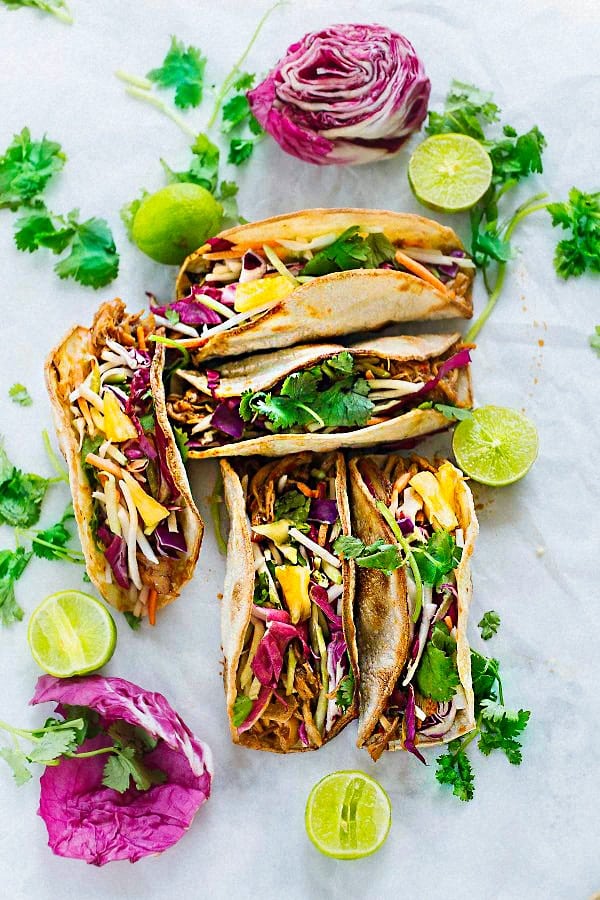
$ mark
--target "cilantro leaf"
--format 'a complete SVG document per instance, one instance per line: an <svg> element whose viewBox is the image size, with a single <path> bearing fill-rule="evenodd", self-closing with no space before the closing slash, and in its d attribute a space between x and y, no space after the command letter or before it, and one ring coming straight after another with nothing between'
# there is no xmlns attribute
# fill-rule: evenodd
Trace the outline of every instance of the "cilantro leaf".
<svg viewBox="0 0 600 900"><path fill-rule="evenodd" d="M386 575L390 577L391 573L405 564L396 545L386 543L380 539L367 547L360 539L353 536L340 535L334 543L334 552L346 559L353 559L357 565L363 568L379 569Z"/></svg>
<svg viewBox="0 0 600 900"><path fill-rule="evenodd" d="M191 147L192 155L192 160L187 170L178 172L171 169L163 159L161 162L170 182L196 183L212 193L216 191L218 179L220 152L218 147L203 133L199 133Z"/></svg>
<svg viewBox="0 0 600 900"><path fill-rule="evenodd" d="M253 701L247 696L239 693L234 702L232 720L234 727L240 727L246 720L250 714L253 706Z"/></svg>
<svg viewBox="0 0 600 900"><path fill-rule="evenodd" d="M180 108L197 107L202 100L204 73L207 60L198 48L191 45L186 48L183 42L178 40L172 35L170 47L164 59L161 67L154 69L147 73L147 78L162 87L175 87L175 105Z"/></svg>
<svg viewBox="0 0 600 900"><path fill-rule="evenodd" d="M571 237L560 241L555 249L554 266L559 276L565 279L579 276L587 270L594 272L600 272L600 192L586 193L573 186L569 194L568 202L561 203L550 203L547 207L554 227L560 227L571 232Z"/></svg>
<svg viewBox="0 0 600 900"><path fill-rule="evenodd" d="M32 554L25 551L23 547L18 547L15 551L5 550L0 551L0 624L7 625L23 619L23 611L16 601L14 589L15 582L19 579L28 563Z"/></svg>
<svg viewBox="0 0 600 900"><path fill-rule="evenodd" d="M452 405L438 403L434 403L431 401L425 401L418 406L419 409L434 409L448 419L460 421L472 418L473 413L473 409L457 407Z"/></svg>
<svg viewBox="0 0 600 900"><path fill-rule="evenodd" d="M40 204L32 210L16 220L14 238L17 248L22 251L34 252L42 247L49 249L55 254L63 253L73 239L74 229L71 225L65 224L63 219L52 215L44 206Z"/></svg>
<svg viewBox="0 0 600 900"><path fill-rule="evenodd" d="M488 640L496 634L500 625L500 616L493 610L485 612L480 622L479 620L478 626L481 630L481 636L483 640Z"/></svg>
<svg viewBox="0 0 600 900"><path fill-rule="evenodd" d="M61 21L68 24L73 24L73 19L68 6L65 0L1 0L11 11L20 8L34 8L53 15Z"/></svg>
<svg viewBox="0 0 600 900"><path fill-rule="evenodd" d="M239 74L236 80L234 81L232 86L234 90L238 91L242 91L249 90L253 85L255 81L256 77L253 73L244 72Z"/></svg>
<svg viewBox="0 0 600 900"><path fill-rule="evenodd" d="M64 728L45 732L41 738L27 755L28 761L32 763L45 763L57 759L66 752L73 752L79 744L77 730Z"/></svg>
<svg viewBox="0 0 600 900"><path fill-rule="evenodd" d="M140 629L142 622L142 618L135 615L130 611L125 611L123 614L130 628L134 631L136 631Z"/></svg>
<svg viewBox="0 0 600 900"><path fill-rule="evenodd" d="M17 785L20 786L31 780L32 776L30 771L27 766L27 759L24 753L16 748L0 747L0 757L8 764L12 771L13 777Z"/></svg>
<svg viewBox="0 0 600 900"><path fill-rule="evenodd" d="M505 126L503 130L504 139L492 143L489 150L493 168L493 183L503 184L509 181L517 181L535 172L541 173L543 169L542 162L542 154L546 144L545 138L536 125L527 132L519 136L511 126Z"/></svg>
<svg viewBox="0 0 600 900"><path fill-rule="evenodd" d="M64 555L63 551L66 544L70 537L70 533L61 521L47 529L36 534L32 542L32 549L35 555L41 558L50 559L61 559Z"/></svg>
<svg viewBox="0 0 600 900"><path fill-rule="evenodd" d="M477 705L480 706L485 699L495 699L494 686L499 680L499 663L497 659L486 657L471 648L471 665L472 685Z"/></svg>
<svg viewBox="0 0 600 900"><path fill-rule="evenodd" d="M270 597L269 584L267 575L265 572L257 573L255 578L253 598L253 604L259 606L264 606L269 601Z"/></svg>
<svg viewBox="0 0 600 900"><path fill-rule="evenodd" d="M228 158L227 159L228 163L238 166L247 160L252 154L256 141L249 139L235 138L230 141Z"/></svg>
<svg viewBox="0 0 600 900"><path fill-rule="evenodd" d="M120 210L120 218L127 232L129 239L133 241L133 224L136 216L142 204L151 194L147 191L143 189L139 197L122 206Z"/></svg>
<svg viewBox="0 0 600 900"><path fill-rule="evenodd" d="M244 122L251 114L249 102L245 94L233 95L223 106L222 113L222 132L227 133L237 126Z"/></svg>
<svg viewBox="0 0 600 900"><path fill-rule="evenodd" d="M474 795L474 776L471 764L464 750L459 749L461 742L459 738L448 745L448 751L437 758L436 778L439 783L451 785L453 789L453 794L463 801L470 801Z"/></svg>
<svg viewBox="0 0 600 900"><path fill-rule="evenodd" d="M20 527L27 528L34 524L39 519L41 504L49 484L49 480L34 474L25 474L12 465L0 443L0 524L7 524L13 527Z"/></svg>
<svg viewBox="0 0 600 900"><path fill-rule="evenodd" d="M339 271L345 271L358 268L375 267L368 262L373 259L373 252L368 241L359 234L360 226L356 225L348 228L332 243L315 254L313 258L306 263L301 272L302 275L319 276ZM374 238L374 234L367 237ZM384 238L381 234L378 238Z"/></svg>
<svg viewBox="0 0 600 900"><path fill-rule="evenodd" d="M589 342L591 347L600 355L600 324L595 327L595 333L589 337Z"/></svg>
<svg viewBox="0 0 600 900"><path fill-rule="evenodd" d="M354 697L355 685L355 679L353 670L351 668L349 672L339 683L336 694L336 704L345 712L352 705Z"/></svg>
<svg viewBox="0 0 600 900"><path fill-rule="evenodd" d="M310 498L306 497L300 492L296 490L290 490L279 496L275 501L274 510L274 516L275 520L286 519L290 521L301 530L306 530L307 524L307 520L310 508Z"/></svg>
<svg viewBox="0 0 600 900"><path fill-rule="evenodd" d="M460 684L456 660L456 643L450 634L445 622L437 621L434 626L431 637L426 646L416 673L416 680L419 692L426 697L430 697L440 702L447 702L451 700Z"/></svg>
<svg viewBox="0 0 600 900"><path fill-rule="evenodd" d="M104 219L92 218L81 223L77 222L77 212L69 214L69 220L75 230L69 254L58 262L54 268L60 278L73 278L84 286L90 286L97 289L106 285L116 278L119 268L119 258L110 228Z"/></svg>
<svg viewBox="0 0 600 900"><path fill-rule="evenodd" d="M445 577L457 567L462 555L462 548L458 547L454 537L448 532L441 531L433 533L426 543L413 545L412 551L424 583L437 587L442 584Z"/></svg>
<svg viewBox="0 0 600 900"><path fill-rule="evenodd" d="M14 210L20 206L29 203L43 191L49 181L64 165L66 158L59 144L44 137L41 141L32 141L29 128L23 128L20 134L15 135L12 142L0 159L0 208L8 207Z"/></svg>
<svg viewBox="0 0 600 900"><path fill-rule="evenodd" d="M219 186L219 189L216 195L216 199L220 202L223 209L222 227L225 228L231 227L241 221L237 202L238 186L235 182L229 181L222 181Z"/></svg>
<svg viewBox="0 0 600 900"><path fill-rule="evenodd" d="M7 393L13 402L21 406L32 406L33 401L26 387L19 383L14 383Z"/></svg>
<svg viewBox="0 0 600 900"><path fill-rule="evenodd" d="M175 426L173 430L176 443L181 455L183 463L187 460L189 451L188 448L188 436L182 428Z"/></svg>
<svg viewBox="0 0 600 900"><path fill-rule="evenodd" d="M368 380L361 378L355 379L348 378L338 382L318 395L318 403L312 406L328 427L365 425L371 416L373 405L372 401L368 399L369 387Z"/></svg>
<svg viewBox="0 0 600 900"><path fill-rule="evenodd" d="M446 98L443 113L429 112L428 124L425 129L428 135L444 133L462 133L480 141L485 140L483 125L494 122L498 120L500 111L497 105L493 102L491 93L485 92L472 85L453 80L448 94Z"/></svg>
<svg viewBox="0 0 600 900"><path fill-rule="evenodd" d="M522 709L517 712L509 710L498 704L486 700L482 703L483 711L483 720L482 724L485 728L482 732L477 746L486 757L494 750L502 750L511 764L518 765L522 762L522 746L518 738L526 728L530 718L530 712Z"/></svg>

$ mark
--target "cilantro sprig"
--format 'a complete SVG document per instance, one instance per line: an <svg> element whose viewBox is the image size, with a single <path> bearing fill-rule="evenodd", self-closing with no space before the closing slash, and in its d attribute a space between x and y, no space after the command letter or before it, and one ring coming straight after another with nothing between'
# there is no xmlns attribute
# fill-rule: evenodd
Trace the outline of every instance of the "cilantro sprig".
<svg viewBox="0 0 600 900"><path fill-rule="evenodd" d="M197 107L202 99L204 75L207 60L198 48L191 45L186 48L183 42L172 36L170 46L161 66L151 70L147 74L147 78L162 88L175 88L174 102L177 107L183 109L190 107Z"/></svg>
<svg viewBox="0 0 600 900"><path fill-rule="evenodd" d="M430 111L426 132L430 135L450 132L465 134L480 142L490 155L493 170L491 187L471 211L471 252L476 265L481 268L489 299L483 312L466 334L466 341L474 340L489 317L502 291L507 265L514 255L510 240L516 228L525 217L546 206L538 202L547 195L539 194L522 204L509 216L500 213L506 196L522 179L543 171L542 154L547 142L537 126L520 135L511 125L503 124L500 136L491 136L488 128L499 121L500 110L493 100L492 95L474 86L453 80L442 113ZM495 279L491 274L495 268Z"/></svg>
<svg viewBox="0 0 600 900"><path fill-rule="evenodd" d="M301 272L301 276L320 276L334 272L350 270L360 268L377 268L381 262L394 260L395 249L383 233L369 234L363 237L360 233L360 225L355 225L348 228L331 244L317 253L306 263Z"/></svg>
<svg viewBox="0 0 600 900"><path fill-rule="evenodd" d="M260 415L269 421L272 431L280 431L298 426L337 427L347 427L367 424L374 406L368 398L369 385L367 380L354 374L354 361L349 351L343 351L330 359L307 370L289 375L284 381L278 392L247 391L241 396L240 415L247 423Z"/></svg>
<svg viewBox="0 0 600 900"><path fill-rule="evenodd" d="M522 762L522 745L520 739L530 719L531 712L523 709L515 710L505 707L502 683L499 672L500 664L497 659L487 657L471 649L471 664L473 688L475 699L476 728L464 737L451 741L446 752L437 758L436 778L439 783L450 785L455 796L464 801L472 800L474 793L474 775L472 766L466 752L469 744L478 739L478 747L485 757L495 750L503 752L511 764L518 765Z"/></svg>
<svg viewBox="0 0 600 900"><path fill-rule="evenodd" d="M589 343L592 349L596 351L600 356L600 325L596 325L595 328L594 334L589 337Z"/></svg>
<svg viewBox="0 0 600 900"><path fill-rule="evenodd" d="M53 176L62 170L66 160L60 144L45 137L40 140L32 140L30 130L25 126L20 133L15 135L11 144L0 158L0 208L8 208L15 210L34 201L43 191Z"/></svg>
<svg viewBox="0 0 600 900"><path fill-rule="evenodd" d="M578 277L586 271L600 272L600 192L586 193L573 186L569 193L568 201L548 204L547 208L552 220L552 225L570 231L571 236L560 241L557 245L554 258L554 266L558 275L564 279Z"/></svg>
<svg viewBox="0 0 600 900"><path fill-rule="evenodd" d="M478 625L481 631L481 636L483 640L490 640L497 632L501 622L500 617L494 610L488 610L483 616Z"/></svg>
<svg viewBox="0 0 600 900"><path fill-rule="evenodd" d="M232 132L237 136L230 138L228 162L238 166L250 157L258 140L264 135L264 130L252 113L245 91L253 85L255 78L254 74L245 72L240 74L232 86L233 90L239 92L232 95L223 105L221 131L229 136Z"/></svg>
<svg viewBox="0 0 600 900"><path fill-rule="evenodd" d="M353 670L350 668L349 673L339 683L336 693L336 704L345 712L352 705L354 697L355 687L355 679Z"/></svg>
<svg viewBox="0 0 600 900"><path fill-rule="evenodd" d="M12 402L24 407L32 405L33 401L26 387L19 383L14 383L8 391L8 395Z"/></svg>
<svg viewBox="0 0 600 900"><path fill-rule="evenodd" d="M294 490L289 490L276 498L274 508L274 521L285 519L293 523L295 527L302 531L308 531L309 527L307 523L310 507L310 498L304 496L300 491Z"/></svg>
<svg viewBox="0 0 600 900"><path fill-rule="evenodd" d="M426 645L416 672L416 682L420 693L439 702L447 702L451 701L460 685L456 655L456 641L451 634L445 622L439 621L434 624L431 636Z"/></svg>
<svg viewBox="0 0 600 900"><path fill-rule="evenodd" d="M10 766L16 785L21 786L32 778L31 764L54 765L62 758L77 759L85 766L85 759L108 754L107 762L104 766L102 784L123 794L133 784L140 791L148 790L153 784L163 783L167 777L161 770L148 769L143 756L157 746L157 740L142 728L118 720L105 731L101 728L97 712L87 707L71 707L63 704L65 719L49 718L42 727L35 729L20 729L0 720L0 730L12 735L13 747L0 747L0 757ZM106 734L113 740L111 745L92 750L78 752L83 742L100 734ZM22 748L22 740L32 745L27 751Z"/></svg>
<svg viewBox="0 0 600 900"><path fill-rule="evenodd" d="M79 222L79 210L73 210L65 216L52 214L42 203L16 220L14 238L18 250L33 252L43 247L49 249L56 255L62 254L69 248L69 252L55 264L54 269L61 279L72 278L83 285L97 289L106 285L116 278L119 270L119 257L110 228L105 220L96 217Z"/></svg>
<svg viewBox="0 0 600 900"><path fill-rule="evenodd" d="M73 24L73 18L69 8L65 0L1 0L8 9L13 10L21 8L34 8L53 15L65 24Z"/></svg>
<svg viewBox="0 0 600 900"><path fill-rule="evenodd" d="M6 626L23 619L24 612L16 600L15 591L15 584L21 576L32 556L32 552L26 552L23 547L18 547L13 551L6 549L0 551L0 624Z"/></svg>
<svg viewBox="0 0 600 900"><path fill-rule="evenodd" d="M348 535L342 535L334 542L334 552L345 559L354 560L357 565L362 568L377 569L383 571L385 575L390 576L392 572L404 566L405 562L395 544L390 544L381 539L377 540L370 545L366 545L358 538Z"/></svg>

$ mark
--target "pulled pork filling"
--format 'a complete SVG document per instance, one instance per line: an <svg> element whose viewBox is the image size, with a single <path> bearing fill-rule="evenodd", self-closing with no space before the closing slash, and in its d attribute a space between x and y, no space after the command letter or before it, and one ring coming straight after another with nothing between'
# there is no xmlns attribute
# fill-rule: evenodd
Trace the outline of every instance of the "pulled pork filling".
<svg viewBox="0 0 600 900"><path fill-rule="evenodd" d="M376 468L373 460L365 459L358 464L364 481L371 494L385 503L418 560L422 584L420 603L410 565L405 565L411 631L408 657L375 730L365 746L375 761L395 741L426 763L416 744L444 738L453 726L457 713L467 706L457 667L457 645L458 597L456 583L456 569L462 555L465 534L460 526L456 489L459 473L447 462L438 467L417 456L407 459L390 455L381 469ZM437 571L428 564L433 559L438 565Z"/></svg>
<svg viewBox="0 0 600 900"><path fill-rule="evenodd" d="M203 450L274 433L340 433L385 422L419 406L424 402L464 406L458 395L460 369L469 365L471 346L458 341L442 355L430 360L397 360L368 354L364 351L350 349L298 370L275 383L268 391L247 392L240 397L219 396L219 371L204 368L197 371L179 369L167 399L167 407L170 418L183 426L189 450Z"/></svg>
<svg viewBox="0 0 600 900"><path fill-rule="evenodd" d="M232 719L242 743L250 747L283 751L318 747L341 726L341 719L353 705L354 679L344 636L342 617L343 577L341 559L333 553L333 543L342 530L336 494L336 453L320 456L303 453L265 464L255 460L243 463L241 478L252 535L255 567L253 606L236 675L237 694Z"/></svg>
<svg viewBox="0 0 600 900"><path fill-rule="evenodd" d="M254 321L286 297L299 286L325 274L359 268L380 268L407 272L444 293L454 296L465 296L472 279L473 262L462 249L442 250L408 246L402 241L390 242L382 232L364 231L357 225L340 232L322 234L310 240L275 240L255 246L235 245L223 237L210 239L200 250L186 270L190 290L188 295L169 304L152 306L158 324L166 328L192 350L201 346L212 336L244 323Z"/></svg>
<svg viewBox="0 0 600 900"><path fill-rule="evenodd" d="M171 475L166 457L166 438L156 418L150 383L150 373L154 344L147 341L155 326L152 315L126 315L124 304L116 301L101 308L92 326L92 356L80 360L71 380L69 399L71 404L72 426L77 436L82 463L92 489L94 516L93 522L94 538L106 561L106 580L121 587L129 595L124 608L139 617L147 615L153 623L159 597L170 592L172 562L186 555L187 549L181 516L185 503Z"/></svg>

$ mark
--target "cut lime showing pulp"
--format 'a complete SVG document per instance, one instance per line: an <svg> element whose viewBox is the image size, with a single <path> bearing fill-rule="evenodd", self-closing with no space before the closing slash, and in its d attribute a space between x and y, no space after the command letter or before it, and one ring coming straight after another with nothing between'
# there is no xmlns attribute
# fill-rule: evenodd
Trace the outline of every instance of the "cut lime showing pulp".
<svg viewBox="0 0 600 900"><path fill-rule="evenodd" d="M450 133L430 136L418 146L409 160L408 175L410 185L417 199L423 204L437 211L451 213L470 209L483 195L491 183L492 163L489 155L479 142L466 135Z"/></svg>
<svg viewBox="0 0 600 900"><path fill-rule="evenodd" d="M538 433L533 423L518 411L502 407L486 406L473 411L472 418L461 421L454 432L453 449L457 461L462 470L478 483L497 487L511 484L522 478L532 466L538 454Z"/></svg>
<svg viewBox="0 0 600 900"><path fill-rule="evenodd" d="M355 859L367 856L377 851L384 843L388 835L391 823L391 806L389 797L377 781L360 771L339 771L326 776L314 786L308 798L305 815L306 830L311 841L323 854L338 859Z"/></svg>
<svg viewBox="0 0 600 900"><path fill-rule="evenodd" d="M72 590L58 592L49 596L32 613L28 628L28 641L33 658L44 671L57 677L67 677L84 674L94 671L109 661L113 654L116 644L116 628L114 620L105 606L93 597L78 591Z"/></svg>

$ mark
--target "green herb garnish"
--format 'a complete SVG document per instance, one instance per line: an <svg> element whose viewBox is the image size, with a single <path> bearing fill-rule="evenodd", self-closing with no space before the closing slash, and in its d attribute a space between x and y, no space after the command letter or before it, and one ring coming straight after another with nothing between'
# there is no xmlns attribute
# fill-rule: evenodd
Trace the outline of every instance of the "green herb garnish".
<svg viewBox="0 0 600 900"><path fill-rule="evenodd" d="M176 106L182 109L198 106L202 99L204 73L207 60L199 49L191 45L186 48L184 43L172 36L170 47L161 66L147 73L147 78L162 88L175 88L175 94L174 101Z"/></svg>
<svg viewBox="0 0 600 900"><path fill-rule="evenodd" d="M299 530L304 531L308 530L307 520L310 508L310 498L306 497L300 492L296 490L289 490L276 498L274 508L274 520L286 519L294 524Z"/></svg>
<svg viewBox="0 0 600 900"><path fill-rule="evenodd" d="M600 272L600 192L586 193L574 187L570 190L568 201L560 203L549 203L547 208L552 220L552 225L570 231L571 237L560 241L555 249L554 266L558 275L565 279L579 276L587 270L591 272Z"/></svg>
<svg viewBox="0 0 600 900"><path fill-rule="evenodd" d="M439 621L434 624L431 636L426 645L416 672L415 680L419 691L423 696L431 698L439 702L447 702L451 701L460 685L456 657L456 642L445 623Z"/></svg>
<svg viewBox="0 0 600 900"><path fill-rule="evenodd" d="M303 276L319 276L339 271L345 271L360 268L376 268L381 262L394 260L395 248L383 234L370 234L363 238L359 233L361 227L357 225L348 228L331 244L315 254L313 258L307 262L301 272Z"/></svg>
<svg viewBox="0 0 600 900"><path fill-rule="evenodd" d="M62 22L68 24L73 24L73 19L70 10L65 0L1 0L11 11L20 8L34 8L53 15Z"/></svg>
<svg viewBox="0 0 600 900"><path fill-rule="evenodd" d="M368 546L356 537L341 535L334 543L334 552L346 559L353 559L359 567L364 568L377 569L383 571L385 575L390 576L396 570L405 564L396 545L387 543L381 539Z"/></svg>
<svg viewBox="0 0 600 900"><path fill-rule="evenodd" d="M62 169L66 160L60 144L43 137L41 141L33 141L28 128L23 128L20 134L15 135L11 144L0 158L0 208L8 207L14 210L33 201L41 194L52 177Z"/></svg>
<svg viewBox="0 0 600 900"><path fill-rule="evenodd" d="M8 394L11 400L15 403L22 406L32 406L33 401L26 387L20 383L16 383L9 389Z"/></svg>
<svg viewBox="0 0 600 900"><path fill-rule="evenodd" d="M349 673L339 683L336 694L336 703L345 713L352 704L354 699L355 683L355 679L353 671L351 667Z"/></svg>
<svg viewBox="0 0 600 900"><path fill-rule="evenodd" d="M478 626L481 630L481 636L483 640L488 640L496 634L500 625L500 617L493 609L484 614L481 620L479 621Z"/></svg>
<svg viewBox="0 0 600 900"><path fill-rule="evenodd" d="M21 547L17 547L15 551L7 550L0 550L0 623L5 626L23 619L23 610L16 601L14 589L15 582L19 579L32 556L32 552L27 552Z"/></svg>

